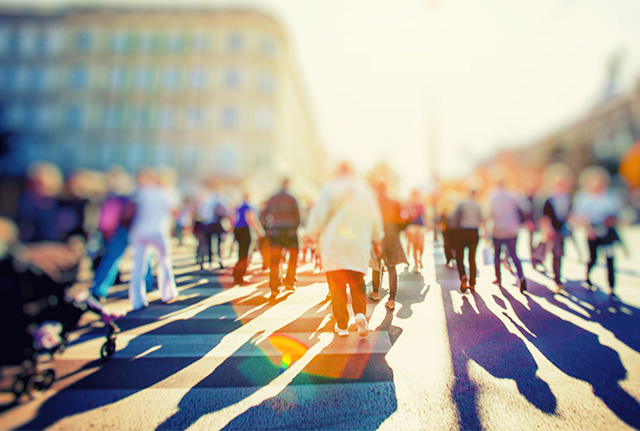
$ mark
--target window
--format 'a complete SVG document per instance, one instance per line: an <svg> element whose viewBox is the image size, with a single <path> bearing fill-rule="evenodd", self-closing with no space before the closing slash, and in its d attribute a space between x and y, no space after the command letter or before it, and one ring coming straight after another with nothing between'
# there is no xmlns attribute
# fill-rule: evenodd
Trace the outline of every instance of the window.
<svg viewBox="0 0 640 431"><path fill-rule="evenodd" d="M152 88L153 80L153 72L150 68L146 67L141 68L137 69L135 79L135 85L136 89L145 91Z"/></svg>
<svg viewBox="0 0 640 431"><path fill-rule="evenodd" d="M76 51L82 53L86 53L91 50L92 42L92 37L91 33L85 30L81 30L75 34L75 47Z"/></svg>
<svg viewBox="0 0 640 431"><path fill-rule="evenodd" d="M29 55L33 54L35 52L36 42L37 29L29 26L30 27L24 27L20 29L19 42L19 49L22 54Z"/></svg>
<svg viewBox="0 0 640 431"><path fill-rule="evenodd" d="M268 57L274 57L275 55L276 49L276 45L272 38L263 38L260 45L260 50L263 56Z"/></svg>
<svg viewBox="0 0 640 431"><path fill-rule="evenodd" d="M177 68L173 66L168 66L163 72L163 85L166 90L173 90L177 89L179 80L179 74Z"/></svg>
<svg viewBox="0 0 640 431"><path fill-rule="evenodd" d="M273 76L269 73L265 72L260 74L258 78L258 86L259 90L263 93L268 94L272 93L274 89L274 81Z"/></svg>
<svg viewBox="0 0 640 431"><path fill-rule="evenodd" d="M232 68L227 69L224 75L224 86L230 89L234 89L239 88L240 84L241 76L239 68L232 67Z"/></svg>
<svg viewBox="0 0 640 431"><path fill-rule="evenodd" d="M144 129L149 127L150 123L150 111L148 107L139 106L132 109L131 116L131 123L132 127L139 129Z"/></svg>
<svg viewBox="0 0 640 431"><path fill-rule="evenodd" d="M18 70L16 66L11 66L5 65L0 71L1 76L0 79L0 87L6 91L10 91L14 90L17 85L18 79Z"/></svg>
<svg viewBox="0 0 640 431"><path fill-rule="evenodd" d="M207 51L209 47L209 38L207 34L203 31L197 31L192 37L191 46L194 52L199 53L203 53Z"/></svg>
<svg viewBox="0 0 640 431"><path fill-rule="evenodd" d="M168 53L179 53L183 51L184 47L184 40L183 36L175 32L167 34L166 45L166 49Z"/></svg>
<svg viewBox="0 0 640 431"><path fill-rule="evenodd" d="M71 74L71 87L77 90L83 89L87 87L89 76L86 66L80 65L73 67Z"/></svg>
<svg viewBox="0 0 640 431"><path fill-rule="evenodd" d="M227 40L227 49L231 52L239 52L242 48L243 44L243 40L242 36L238 33L232 33L228 35Z"/></svg>
<svg viewBox="0 0 640 431"><path fill-rule="evenodd" d="M186 124L188 128L197 128L201 127L204 123L204 113L202 107L194 106L196 107L191 107L187 110L186 117Z"/></svg>
<svg viewBox="0 0 640 431"><path fill-rule="evenodd" d="M255 124L257 129L261 131L266 132L271 130L273 125L273 116L270 108L262 107L256 111L255 120Z"/></svg>
<svg viewBox="0 0 640 431"><path fill-rule="evenodd" d="M237 127L238 123L238 112L237 108L228 106L223 108L221 122L223 127L228 128L233 128Z"/></svg>
<svg viewBox="0 0 640 431"><path fill-rule="evenodd" d="M26 125L26 110L24 106L19 104L14 105L6 107L6 121L5 126L12 128L20 128Z"/></svg>
<svg viewBox="0 0 640 431"><path fill-rule="evenodd" d="M120 106L112 105L108 105L105 111L104 122L104 127L108 130L115 130L121 128L123 124L124 114L124 109Z"/></svg>
<svg viewBox="0 0 640 431"><path fill-rule="evenodd" d="M157 117L157 126L161 129L167 130L172 128L174 119L173 111L172 107L168 106L162 106L159 110Z"/></svg>
<svg viewBox="0 0 640 431"><path fill-rule="evenodd" d="M9 48L9 44L10 32L9 28L5 27L0 27L0 55L2 55L8 52Z"/></svg>
<svg viewBox="0 0 640 431"><path fill-rule="evenodd" d="M69 129L73 130L77 130L81 128L83 119L83 115L82 111L80 107L76 105L72 105L68 107L67 112L66 124Z"/></svg>
<svg viewBox="0 0 640 431"><path fill-rule="evenodd" d="M130 47L130 36L124 31L120 30L113 34L111 38L110 46L113 53L124 53L128 51Z"/></svg>
<svg viewBox="0 0 640 431"><path fill-rule="evenodd" d="M126 70L121 66L116 66L110 69L108 80L108 85L111 90L120 90L125 87L126 79Z"/></svg>
<svg viewBox="0 0 640 431"><path fill-rule="evenodd" d="M33 67L29 70L28 87L34 91L39 91L43 90L46 86L46 75L47 69L43 66L37 65Z"/></svg>
<svg viewBox="0 0 640 431"><path fill-rule="evenodd" d="M206 84L207 77L204 69L200 67L192 69L190 76L190 84L192 89L197 90L201 90L205 88Z"/></svg>

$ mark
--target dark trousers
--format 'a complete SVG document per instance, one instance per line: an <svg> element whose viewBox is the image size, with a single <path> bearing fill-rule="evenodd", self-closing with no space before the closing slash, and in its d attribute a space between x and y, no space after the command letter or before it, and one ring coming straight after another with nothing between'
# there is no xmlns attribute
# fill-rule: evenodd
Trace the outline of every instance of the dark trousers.
<svg viewBox="0 0 640 431"><path fill-rule="evenodd" d="M367 300L366 297L366 285L364 279L364 274L349 270L328 271L326 275L331 295L332 311L339 328L344 329L348 329L349 315L347 307L347 284L350 288L352 301L352 307L354 315L361 313L366 315Z"/></svg>
<svg viewBox="0 0 640 431"><path fill-rule="evenodd" d="M590 258L587 268L587 280L591 285L589 276L592 269L595 265L597 260L597 252L599 247L606 247L607 249L606 257L608 273L608 281L611 289L615 288L615 278L614 259L612 247L613 247L612 243L606 238L598 238L594 239L589 239L588 243Z"/></svg>
<svg viewBox="0 0 640 431"><path fill-rule="evenodd" d="M443 230L443 235L444 251L446 259L446 263L449 263L453 258L452 252L453 248L452 244L453 242L452 240L453 232L449 230L445 230L444 232Z"/></svg>
<svg viewBox="0 0 640 431"><path fill-rule="evenodd" d="M557 230L554 235L552 242L552 264L554 275L554 280L557 284L561 284L561 263L564 252L564 236L561 231Z"/></svg>
<svg viewBox="0 0 640 431"><path fill-rule="evenodd" d="M270 248L270 278L269 285L272 290L277 290L281 283L280 276L280 263L284 257L283 254L288 250L289 256L287 263L287 270L286 277L284 281L285 286L293 286L296 282L296 276L298 253L298 239L296 234L284 234L280 233L269 236Z"/></svg>
<svg viewBox="0 0 640 431"><path fill-rule="evenodd" d="M506 239L493 239L494 249L494 265L496 278L501 281L500 264L501 263L500 258L501 252L503 245L507 247L508 254L514 262L519 279L522 280L524 277L521 262L518 257L516 251L517 237Z"/></svg>
<svg viewBox="0 0 640 431"><path fill-rule="evenodd" d="M389 300L395 300L397 291L397 282L398 278L397 274L397 270L395 265L391 265L387 267L389 275ZM383 278L380 271L373 270L372 275L373 279L372 282L373 288L373 292L378 293Z"/></svg>
<svg viewBox="0 0 640 431"><path fill-rule="evenodd" d="M466 276L464 264L464 254L465 248L469 248L469 253L468 257L470 270L469 279L469 284L475 287L476 281L476 275L477 271L476 264L476 252L479 239L478 230L473 228L459 228L461 229L456 229L454 234L455 238L454 243L455 243L456 261L459 274L461 281L463 276Z"/></svg>
<svg viewBox="0 0 640 431"><path fill-rule="evenodd" d="M240 282L246 273L248 262L248 254L251 243L251 235L248 227L238 227L234 229L234 235L235 239L238 244L238 261L234 268L233 275L235 282Z"/></svg>

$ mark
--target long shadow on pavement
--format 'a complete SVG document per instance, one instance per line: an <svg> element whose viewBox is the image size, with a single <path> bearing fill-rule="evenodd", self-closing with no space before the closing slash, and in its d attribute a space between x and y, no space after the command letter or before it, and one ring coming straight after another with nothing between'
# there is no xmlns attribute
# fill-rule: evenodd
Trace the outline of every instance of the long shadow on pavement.
<svg viewBox="0 0 640 431"><path fill-rule="evenodd" d="M478 430L483 428L479 418L478 401L478 388L469 375L468 366L472 360L496 378L513 380L522 396L538 409L549 414L556 413L557 401L546 382L536 376L538 366L522 339L509 331L499 317L490 310L480 295L475 293L462 296L462 305L459 310L454 310L451 295L452 291L457 291L458 287L457 271L446 268L442 265L438 265L437 270L438 283L442 286L443 301L445 309L455 381L452 394L460 416L460 429ZM471 304L469 296L472 296L477 312Z"/></svg>
<svg viewBox="0 0 640 431"><path fill-rule="evenodd" d="M196 333L225 333L242 325L242 322L232 322L231 327L220 327L221 323L217 319L214 324L209 324L210 319L199 318L199 314L210 314L212 309L219 307L228 307L232 301L206 308L189 320L174 320L151 331L140 335L131 340L126 348L117 351L115 357L103 363L103 367L63 389L40 406L37 415L29 422L19 428L29 430L47 428L65 417L78 414L117 402L157 384L199 360L200 356L186 357L172 357L169 350L164 354L163 349L170 349L170 346L162 346L147 356L135 357L146 352L149 346L135 341L140 337L150 335L184 334L187 329L189 334ZM78 400L73 394L73 390L104 390L95 393L95 398ZM132 320L133 324L124 326L136 327L149 322L145 320L141 323ZM212 349L218 344L212 340L212 344L207 347ZM256 294L251 294L237 300L248 299ZM89 365L98 363L94 361Z"/></svg>
<svg viewBox="0 0 640 431"><path fill-rule="evenodd" d="M226 425L225 430L237 429L294 428L310 429L343 428L347 426L357 429L374 430L397 409L393 374L382 354L327 354L327 350L332 348L331 344L345 341L336 338L309 362L300 374L296 375L288 386L276 395L245 411ZM270 357L264 352L262 355L245 356L233 355L183 397L180 403L178 412L161 424L156 430L187 428L203 416L219 411L248 397L273 381L285 370L281 366L280 357ZM320 333L332 331L334 320L324 318L331 313L329 308L322 310L325 305L324 300L305 311L304 316L315 316L298 319L278 329L275 333L311 332L309 339L299 339L310 348L320 340ZM212 387L241 387L241 390L228 391L225 395L203 402L201 389ZM357 382L383 382L375 400L370 400L369 393L349 385ZM251 347L252 341L248 341L246 347ZM367 343L367 339L362 339L359 343ZM393 313L387 322L389 327Z"/></svg>
<svg viewBox="0 0 640 431"><path fill-rule="evenodd" d="M561 295L555 294L548 289L535 289L535 294L546 299L551 303L564 310L585 319L598 323L615 335L617 339L636 351L640 352L640 309L624 303L617 297L599 290L595 292L584 288L580 280L570 280L565 285L565 290ZM573 307L560 300L561 296L572 303Z"/></svg>
<svg viewBox="0 0 640 431"><path fill-rule="evenodd" d="M544 354L546 358L565 374L588 383L592 386L594 394L602 400L619 418L635 428L640 428L640 403L622 388L619 383L626 378L627 373L616 351L600 343L597 335L561 318L542 307L535 300L527 299L528 308L517 300L503 288L502 293L511 304L514 311L526 328L521 330L522 334Z"/></svg>

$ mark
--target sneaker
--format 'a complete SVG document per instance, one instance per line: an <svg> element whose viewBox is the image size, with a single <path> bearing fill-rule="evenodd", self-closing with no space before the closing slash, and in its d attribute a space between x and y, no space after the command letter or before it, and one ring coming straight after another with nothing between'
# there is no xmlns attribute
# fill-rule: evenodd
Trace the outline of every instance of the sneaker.
<svg viewBox="0 0 640 431"><path fill-rule="evenodd" d="M346 337L350 334L349 333L348 329L340 329L337 323L336 323L334 327L334 331L338 336L342 337Z"/></svg>
<svg viewBox="0 0 640 431"><path fill-rule="evenodd" d="M520 286L519 284L520 292L522 293L527 290L526 283L526 278L525 280L524 278L520 280Z"/></svg>
<svg viewBox="0 0 640 431"><path fill-rule="evenodd" d="M355 317L355 325L359 335L362 337L366 337L369 333L369 329L368 324L366 317L362 313L358 313Z"/></svg>
<svg viewBox="0 0 640 431"><path fill-rule="evenodd" d="M380 299L380 294L377 292L373 292L373 291L369 293L369 298L374 301L379 301Z"/></svg>
<svg viewBox="0 0 640 431"><path fill-rule="evenodd" d="M389 299L384 306L390 310L394 310L395 308L395 300L391 299Z"/></svg>

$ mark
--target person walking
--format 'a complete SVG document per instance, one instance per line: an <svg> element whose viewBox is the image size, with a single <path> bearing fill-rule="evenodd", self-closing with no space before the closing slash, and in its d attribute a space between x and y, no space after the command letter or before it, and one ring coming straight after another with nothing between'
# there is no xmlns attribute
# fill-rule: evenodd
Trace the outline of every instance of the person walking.
<svg viewBox="0 0 640 431"><path fill-rule="evenodd" d="M419 190L413 190L411 194L408 209L410 217L406 231L409 253L413 255L414 265L414 272L419 273L423 268L422 259L424 248L425 231L426 221L425 210Z"/></svg>
<svg viewBox="0 0 640 431"><path fill-rule="evenodd" d="M543 215L540 222L543 233L550 245L552 253L552 265L556 287L556 293L558 293L564 288L561 277L561 270L562 258L564 254L564 247L565 237L570 235L568 223L572 207L572 198L570 194L573 184L571 171L566 165L552 165L545 172L550 189L549 197L545 201L543 207Z"/></svg>
<svg viewBox="0 0 640 431"><path fill-rule="evenodd" d="M350 289L356 329L361 337L368 336L369 330L366 314L367 309L366 288L364 277L368 269L372 247L377 256L381 256L384 234L381 210L372 192L363 181L356 179L353 169L348 163L343 163L338 167L337 178L324 186L310 213L306 231L309 241L317 241L321 236L321 255L331 296L332 313L335 319L334 331L338 336L345 337L349 335L349 313L347 307L347 285Z"/></svg>
<svg viewBox="0 0 640 431"><path fill-rule="evenodd" d="M591 271L597 261L598 249L604 249L607 264L608 280L611 295L614 295L615 283L615 266L613 245L617 242L621 242L615 226L618 215L622 208L622 201L610 187L610 177L607 171L600 167L591 166L584 169L579 178L580 190L576 195L573 207L578 220L584 225L587 231L589 255L589 261L587 267L585 280L590 289L594 287L590 277Z"/></svg>
<svg viewBox="0 0 640 431"><path fill-rule="evenodd" d="M479 229L482 223L482 217L481 210L477 202L477 191L472 189L468 198L457 205L449 221L449 228L453 241L453 245L455 252L455 258L459 274L460 282L460 290L464 293L468 288L473 291L475 290L477 269L476 262L476 252L479 240ZM470 271L467 278L464 263L464 257L465 249L468 249L468 259Z"/></svg>
<svg viewBox="0 0 640 431"><path fill-rule="evenodd" d="M492 226L491 235L493 240L494 254L495 283L501 286L500 258L503 246L506 247L508 254L507 259L510 257L516 268L518 279L518 284L521 292L526 291L526 280L523 273L521 262L517 254L517 243L518 235L522 222L522 209L517 199L504 188L504 182L500 180L497 188L492 194L489 201L490 209L490 213L489 218L492 222Z"/></svg>
<svg viewBox="0 0 640 431"><path fill-rule="evenodd" d="M249 260L248 256L252 240L251 231L253 230L260 237L264 237L265 233L258 219L257 211L249 202L249 194L245 193L241 204L236 210L234 228L234 237L238 245L238 259L233 271L234 283L236 285L245 283L244 277L246 273Z"/></svg>
<svg viewBox="0 0 640 431"><path fill-rule="evenodd" d="M283 179L281 190L268 200L264 211L265 227L269 239L270 251L270 277L269 284L273 296L277 294L282 284L280 272L280 265L284 257L283 253L288 252L287 269L284 285L287 290L295 290L298 250L298 240L297 231L300 224L300 213L297 201L288 191L289 179Z"/></svg>
<svg viewBox="0 0 640 431"><path fill-rule="evenodd" d="M408 221L402 218L400 203L387 195L387 188L385 183L381 182L376 187L378 203L381 209L383 220L384 239L382 243L382 254L381 259L376 262L378 268L373 268L373 288L370 298L376 301L380 300L379 289L382 282L382 267L381 262L383 261L388 271L389 279L389 297L385 305L385 307L391 310L395 310L395 302L397 291L398 276L396 267L398 264L407 263L406 257L400 241L400 233L407 225Z"/></svg>
<svg viewBox="0 0 640 431"><path fill-rule="evenodd" d="M175 299L178 295L171 262L171 250L170 235L173 212L176 206L176 201L164 179L151 170L146 169L141 171L138 177L139 188L133 199L136 205L136 213L131 226L130 239L134 249L132 276L129 285L129 297L134 310L145 308L148 304L146 296L146 283L143 277L143 272L147 268L149 256L146 250L150 247L156 250L158 256L157 263L158 284L163 302L168 303Z"/></svg>

